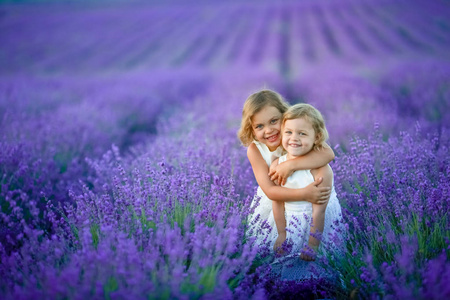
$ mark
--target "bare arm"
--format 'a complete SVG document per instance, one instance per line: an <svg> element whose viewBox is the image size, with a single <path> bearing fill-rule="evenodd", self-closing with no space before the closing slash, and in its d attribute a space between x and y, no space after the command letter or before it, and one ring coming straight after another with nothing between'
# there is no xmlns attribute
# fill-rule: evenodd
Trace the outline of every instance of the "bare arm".
<svg viewBox="0 0 450 300"><path fill-rule="evenodd" d="M291 176L294 171L299 170L317 169L321 167L325 166L335 158L333 150L329 147L325 147L320 150L314 150L303 156L298 157L287 161L280 164L274 168L271 168L269 175L273 181L278 181L278 184L283 185L285 184L288 177Z"/></svg>
<svg viewBox="0 0 450 300"><path fill-rule="evenodd" d="M278 235L282 234L286 235L286 222L285 217L284 202L282 202L272 201L272 209L274 217L274 219L277 229Z"/></svg>
<svg viewBox="0 0 450 300"><path fill-rule="evenodd" d="M319 168L313 169L312 168L311 173L315 179L320 177L324 179L323 180L321 184L318 185L322 187L327 187L331 188L333 183L333 172L331 168L327 163L326 165Z"/></svg>
<svg viewBox="0 0 450 300"><path fill-rule="evenodd" d="M281 187L274 184L270 179L268 175L269 168L255 144L252 143L247 150L247 155L252 167L256 179L259 185L268 198L274 201L299 201L301 200L320 204L326 202L330 195L331 189L326 187L317 187L321 180L317 180L313 183L302 189L293 189Z"/></svg>

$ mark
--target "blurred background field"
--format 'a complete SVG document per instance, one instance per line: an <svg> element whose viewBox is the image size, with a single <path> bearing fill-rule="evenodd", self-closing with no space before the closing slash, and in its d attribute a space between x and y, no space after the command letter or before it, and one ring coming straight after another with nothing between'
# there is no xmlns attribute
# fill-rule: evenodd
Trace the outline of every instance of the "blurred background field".
<svg viewBox="0 0 450 300"><path fill-rule="evenodd" d="M1 276L0 293L7 298L127 298L204 298L220 296L227 298L274 298L292 295L320 298L406 298L441 299L450 296L449 239L449 183L450 27L450 3L446 1L317 1L64 1L0 1L0 131L1 207L0 230ZM245 151L236 138L242 106L248 95L262 87L277 90L291 103L306 102L316 106L325 117L336 159L333 165L336 187L350 233L346 248L347 256L330 260L329 267L341 273L341 284L332 287L313 282L300 284L280 283L267 276L270 266L244 238L245 220L256 185Z"/></svg>

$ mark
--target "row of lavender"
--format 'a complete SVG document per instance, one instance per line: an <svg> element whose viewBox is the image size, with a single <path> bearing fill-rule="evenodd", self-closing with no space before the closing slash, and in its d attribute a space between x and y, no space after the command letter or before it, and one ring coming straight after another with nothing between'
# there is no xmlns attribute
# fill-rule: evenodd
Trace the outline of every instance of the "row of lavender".
<svg viewBox="0 0 450 300"><path fill-rule="evenodd" d="M211 68L223 68L229 65L263 65L269 68L280 68L298 75L297 67L325 62L356 63L378 63L377 56L421 54L428 56L445 56L450 43L449 34L448 7L442 3L415 1L413 6L409 1L356 2L347 1L336 3L307 1L298 3L274 4L219 4L219 7L201 4L170 6L165 5L142 7L138 5L115 4L105 10L93 4L87 8L73 4L70 11L64 6L53 4L45 6L35 5L21 10L13 6L2 11L0 26L2 43L9 46L0 48L0 63L4 72L20 73L25 72L43 72L60 74L70 70L83 73L93 71L111 72L129 70L142 70L159 67L201 66Z"/></svg>
<svg viewBox="0 0 450 300"><path fill-rule="evenodd" d="M257 88L262 81L269 81L282 93L293 92L277 75L229 74L199 74L195 80L191 73L161 79L151 90L154 98L142 94L150 83L146 77L117 78L108 82L62 80L22 80L30 89L21 88L18 79L3 83L3 101L2 172L2 238L1 255L2 293L9 297L123 297L129 294L141 299L156 294L179 298L221 295L240 297L268 294L274 296L283 291L272 289L269 268L245 239L245 219L254 190L253 173L235 136L242 102L250 87ZM344 286L338 291L314 287L326 295L346 297L353 289L360 289L361 296L382 295L436 297L447 294L449 242L448 205L449 199L448 133L449 121L437 112L449 105L450 68L442 68L431 77L427 71L411 73L408 68L385 75L376 85L362 79L341 77L339 84L325 89L326 79L311 86L307 81L299 82L295 94L319 107L330 122L330 137L341 144L335 164L336 183L350 232L347 256L327 263L343 273ZM399 135L399 129L408 129L416 119L421 120L415 129ZM295 286L291 293L305 293L311 286ZM164 83L171 86L179 84L172 97ZM351 129L355 129L362 137L351 141ZM389 111L381 109L390 101L397 103ZM126 149L131 143L126 156L121 155L119 148ZM172 104L179 106L176 111L167 108ZM111 142L121 143L109 151ZM81 86L87 93L78 95ZM377 129L373 131L373 122L378 122ZM345 108L347 113L335 113Z"/></svg>
<svg viewBox="0 0 450 300"><path fill-rule="evenodd" d="M56 203L65 202L68 189L77 189L79 179L86 179L91 173L85 161L85 157L99 157L114 143L122 148L126 148L156 134L157 117L164 117L166 107L187 101L207 89L207 79L202 75L189 74L188 81L186 75L179 75L182 80L178 80L171 74L165 74L161 72L156 80L149 80L144 76L136 76L104 79L76 79L70 78L48 79L37 79L29 77L19 77L9 78L1 83L1 97L0 108L2 115L2 132L0 164L2 171L2 200L14 201L5 207L9 212L18 204L29 203L42 210L45 206L41 197L45 196ZM26 221L36 209L32 208L17 212L17 216L10 216L3 222L8 225L2 228L0 235L3 240L12 238L23 229L16 223L25 217ZM9 230L15 232L11 238Z"/></svg>

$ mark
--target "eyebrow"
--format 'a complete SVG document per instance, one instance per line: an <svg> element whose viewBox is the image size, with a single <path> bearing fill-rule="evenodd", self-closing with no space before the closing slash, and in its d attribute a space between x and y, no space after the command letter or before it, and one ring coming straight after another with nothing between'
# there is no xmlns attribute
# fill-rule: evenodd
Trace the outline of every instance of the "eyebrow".
<svg viewBox="0 0 450 300"><path fill-rule="evenodd" d="M270 118L269 121L273 120L274 119L278 119L281 117L277 116L274 116ZM262 123L257 123L252 126L263 125L263 123Z"/></svg>
<svg viewBox="0 0 450 300"><path fill-rule="evenodd" d="M297 131L303 132L307 133L307 130L303 129L293 129L286 127L285 126L284 130Z"/></svg>

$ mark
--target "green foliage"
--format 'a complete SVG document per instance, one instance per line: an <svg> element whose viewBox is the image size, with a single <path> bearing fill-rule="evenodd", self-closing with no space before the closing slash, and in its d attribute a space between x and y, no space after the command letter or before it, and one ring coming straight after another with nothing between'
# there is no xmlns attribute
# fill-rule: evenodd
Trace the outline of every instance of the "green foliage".
<svg viewBox="0 0 450 300"><path fill-rule="evenodd" d="M221 263L220 265L206 267L198 273L202 274L199 283L200 286L203 287L204 292L208 293L209 292L213 291L216 284L216 280L217 274L221 267Z"/></svg>
<svg viewBox="0 0 450 300"><path fill-rule="evenodd" d="M54 155L53 159L55 163L59 168L59 173L62 174L66 172L69 164L71 160L74 156L74 154L69 152L59 152Z"/></svg>
<svg viewBox="0 0 450 300"><path fill-rule="evenodd" d="M153 229L151 230L156 230L156 223L152 221L147 219L144 209L145 208L141 208L141 211L140 220L143 227L144 228Z"/></svg>
<svg viewBox="0 0 450 300"><path fill-rule="evenodd" d="M202 209L201 207L192 203L181 203L178 201L176 199L171 210L166 210L166 214L168 221L173 229L176 223L179 228L180 228L183 235L185 234L185 228L184 224L189 216L190 222L189 229L191 233L195 231L195 223L193 218L190 218ZM162 216L165 214L161 214L161 218Z"/></svg>
<svg viewBox="0 0 450 300"><path fill-rule="evenodd" d="M218 273L222 267L221 262L220 264L204 267L206 268L199 268L197 272L200 277L199 281L195 283L189 282L189 278L186 279L182 285L181 291L185 294L190 295L191 298L200 298L200 296L204 295L213 291L216 285L217 277Z"/></svg>
<svg viewBox="0 0 450 300"><path fill-rule="evenodd" d="M99 225L95 223L90 225L90 232L92 236L92 240L93 246L97 249L99 241Z"/></svg>
<svg viewBox="0 0 450 300"><path fill-rule="evenodd" d="M426 219L419 220L418 216L413 214L411 223L409 221L406 233L410 236L417 237L418 247L417 259L420 261L435 258L442 250L447 248L446 240L450 240L450 234L448 214L446 214L437 222L432 223L431 226L427 225ZM446 251L447 255L447 258L450 258L450 251Z"/></svg>
<svg viewBox="0 0 450 300"><path fill-rule="evenodd" d="M110 298L111 300L111 293L118 290L119 286L118 285L117 279L116 281L115 277L110 277L107 282L104 286L103 288L104 294L104 298L109 300Z"/></svg>
<svg viewBox="0 0 450 300"><path fill-rule="evenodd" d="M422 286L422 281L421 276L418 272L424 267L427 261L434 258L447 248L447 242L450 238L450 233L447 214L442 217L439 222L434 222L430 227L427 223L425 219L421 219L412 212L412 219L407 223L405 231L400 229L394 217L384 217L377 221L377 228L362 232L354 233L350 235L346 245L347 250L342 255L338 257L329 258L329 263L331 267L341 270L342 277L346 291L354 291L359 288L364 287L365 292L374 293L381 295L385 294L382 284L383 280L382 264L394 265L398 264L398 258L404 250L402 247L407 246L397 242L393 243L392 241L400 241L402 237L407 237L410 242L417 241L417 248L411 261L414 265L414 272L407 277L408 282L415 282L414 286ZM372 283L365 282L361 277L361 269L369 269L376 278ZM400 269L397 269L397 276L402 276ZM446 250L448 260L450 257L450 251Z"/></svg>

